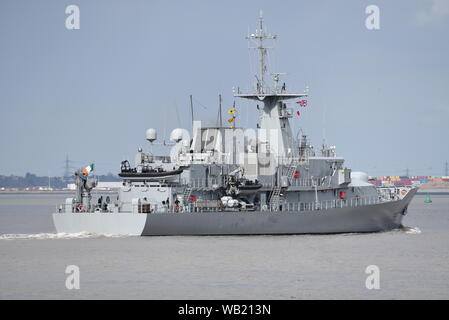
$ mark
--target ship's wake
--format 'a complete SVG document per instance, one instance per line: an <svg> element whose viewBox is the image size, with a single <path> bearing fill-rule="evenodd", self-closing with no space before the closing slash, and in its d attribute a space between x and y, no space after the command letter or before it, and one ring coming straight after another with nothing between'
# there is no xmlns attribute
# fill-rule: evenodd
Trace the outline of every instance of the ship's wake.
<svg viewBox="0 0 449 320"><path fill-rule="evenodd" d="M403 226L400 228L395 230L397 230L397 231L409 234L421 234L421 230L417 227L413 227Z"/></svg>
<svg viewBox="0 0 449 320"><path fill-rule="evenodd" d="M133 235L121 235L103 234L88 232L80 232L78 233L49 233L27 234L0 234L0 240L15 240L38 239L79 239L100 238L117 238L130 237Z"/></svg>

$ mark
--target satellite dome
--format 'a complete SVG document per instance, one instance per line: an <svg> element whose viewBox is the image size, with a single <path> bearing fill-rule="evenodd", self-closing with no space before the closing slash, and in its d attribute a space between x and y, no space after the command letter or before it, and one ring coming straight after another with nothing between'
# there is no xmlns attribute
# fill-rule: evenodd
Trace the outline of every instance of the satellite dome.
<svg viewBox="0 0 449 320"><path fill-rule="evenodd" d="M146 131L146 139L151 142L155 142L153 141L157 140L157 134L156 129L152 128L151 128Z"/></svg>
<svg viewBox="0 0 449 320"><path fill-rule="evenodd" d="M175 128L171 133L170 138L172 141L178 142L182 140L183 136L183 130L179 128Z"/></svg>

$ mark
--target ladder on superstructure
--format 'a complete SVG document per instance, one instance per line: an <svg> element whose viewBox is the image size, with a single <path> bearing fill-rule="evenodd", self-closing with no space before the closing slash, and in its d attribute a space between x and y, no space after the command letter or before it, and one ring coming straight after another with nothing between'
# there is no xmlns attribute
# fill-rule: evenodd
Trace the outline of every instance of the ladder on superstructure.
<svg viewBox="0 0 449 320"><path fill-rule="evenodd" d="M274 211L278 211L279 210L280 200L280 194L282 190L282 188L279 184L274 186L270 194L269 202L270 208L270 209ZM304 162L304 159L302 159L295 157L296 158L292 158L289 164L287 174L287 176L290 183L293 177L298 165L303 162Z"/></svg>
<svg viewBox="0 0 449 320"><path fill-rule="evenodd" d="M294 174L299 164L302 164L300 163L305 161L301 158L295 158L297 157L293 158L292 159L290 163L288 168L287 175L289 182L294 178Z"/></svg>
<svg viewBox="0 0 449 320"><path fill-rule="evenodd" d="M269 201L270 209L273 211L277 211L279 210L280 198L281 188L279 185L275 185L277 186L274 186L271 192Z"/></svg>
<svg viewBox="0 0 449 320"><path fill-rule="evenodd" d="M190 197L191 196L192 188L193 187L187 186L186 187L184 190L183 195L183 199L184 205L187 205Z"/></svg>

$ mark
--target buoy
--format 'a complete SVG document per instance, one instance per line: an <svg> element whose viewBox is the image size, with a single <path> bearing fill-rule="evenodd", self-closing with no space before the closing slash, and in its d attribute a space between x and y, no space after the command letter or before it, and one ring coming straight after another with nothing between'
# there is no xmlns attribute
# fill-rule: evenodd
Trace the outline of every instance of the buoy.
<svg viewBox="0 0 449 320"><path fill-rule="evenodd" d="M430 197L430 195L428 192L424 201L424 203L432 203L432 201Z"/></svg>

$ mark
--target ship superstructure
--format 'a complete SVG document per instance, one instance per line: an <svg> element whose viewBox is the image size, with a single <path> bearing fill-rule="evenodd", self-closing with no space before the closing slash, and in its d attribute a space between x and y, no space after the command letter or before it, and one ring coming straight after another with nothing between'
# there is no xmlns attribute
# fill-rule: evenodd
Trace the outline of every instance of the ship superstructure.
<svg viewBox="0 0 449 320"><path fill-rule="evenodd" d="M352 171L344 166L344 158L337 156L336 147L323 144L316 152L305 133L295 138L289 123L294 111L287 106L286 100L306 98L308 89L301 93L289 93L286 84L279 84L282 73L271 73L273 84L268 85L266 59L267 49L263 41L276 39L275 35L267 33L264 28L264 19L261 11L257 30L247 38L258 52L259 66L254 87L251 93L234 92L235 97L256 101L260 116L260 121L256 129L238 128L234 123L230 126L203 127L199 121L193 123L191 137L188 131L176 128L171 135L170 155L158 156L139 148L132 166L129 161L122 161L120 175L123 179L123 186L120 190L117 198L106 203L101 199L93 206L87 177L77 179L77 196L68 200L53 217L58 232L77 232L84 231L119 234L160 235L195 234L285 234L308 233L363 232L379 231L399 227L408 205L416 190L412 188L377 188L368 182L368 174ZM152 144L158 139L154 128L146 131L146 139Z"/></svg>

